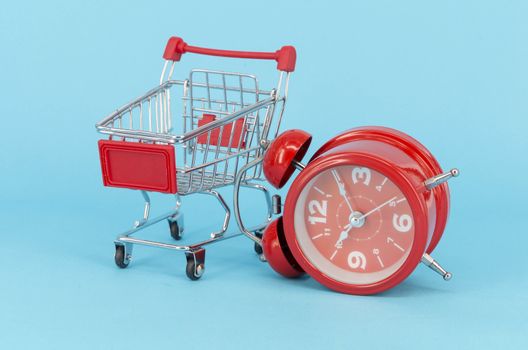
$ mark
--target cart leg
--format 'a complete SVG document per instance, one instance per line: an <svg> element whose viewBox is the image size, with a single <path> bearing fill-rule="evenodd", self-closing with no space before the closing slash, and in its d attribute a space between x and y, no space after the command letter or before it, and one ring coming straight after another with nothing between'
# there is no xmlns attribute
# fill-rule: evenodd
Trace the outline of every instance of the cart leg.
<svg viewBox="0 0 528 350"><path fill-rule="evenodd" d="M247 182L242 182L241 186L258 190L264 194L267 206L267 214L266 221L257 227L252 229L255 236L262 239L264 230L272 219L273 210L272 201L270 194L267 188L259 184ZM260 260L264 262L266 261L261 244L257 242L254 242L254 249L258 256Z"/></svg>
<svg viewBox="0 0 528 350"><path fill-rule="evenodd" d="M266 221L259 226L255 228L254 229L255 232L264 230L272 219L272 200L269 192L267 188L266 187L259 184L247 182L243 182L242 181L241 186L249 188L252 188L261 191L264 195L266 201L267 207L267 214Z"/></svg>
<svg viewBox="0 0 528 350"><path fill-rule="evenodd" d="M202 193L211 195L217 198L217 199L225 210L225 215L222 227L220 231L218 231L211 233L211 237L213 238L217 238L222 237L227 230L228 228L230 217L230 210L227 204L223 198L220 194L220 193L214 190L209 190L202 192Z"/></svg>
<svg viewBox="0 0 528 350"><path fill-rule="evenodd" d="M147 222L149 217L150 211L150 198L147 192L142 190L141 193L145 201L144 209L143 218L135 221L133 227L137 228L141 226Z"/></svg>
<svg viewBox="0 0 528 350"><path fill-rule="evenodd" d="M185 252L186 256L187 263L186 268L186 274L189 279L193 280L197 280L202 277L205 268L204 264L205 264L205 248L199 248L191 250Z"/></svg>
<svg viewBox="0 0 528 350"><path fill-rule="evenodd" d="M173 215L167 218L170 230L171 237L176 240L181 240L184 230L184 217L183 213L179 212L179 209L181 205L181 201L179 195L177 194L175 195L176 199L176 213Z"/></svg>

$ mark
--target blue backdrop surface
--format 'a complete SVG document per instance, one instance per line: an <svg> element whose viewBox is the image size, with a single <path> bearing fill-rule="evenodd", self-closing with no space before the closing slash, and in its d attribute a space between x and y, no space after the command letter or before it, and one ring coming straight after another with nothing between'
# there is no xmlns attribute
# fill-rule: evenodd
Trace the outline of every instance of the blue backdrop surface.
<svg viewBox="0 0 528 350"><path fill-rule="evenodd" d="M0 349L128 349L172 347L205 348L363 348L367 349L528 348L528 275L526 271L526 181L528 61L528 4L524 1L421 1L308 1L298 2L270 1L130 2L126 1L56 2L6 1L0 8L0 91L2 136L0 140ZM134 262L126 271L114 266L112 238L131 224L142 211L141 197L136 192L102 187L94 124L112 110L156 85L161 69L161 54L169 36L180 35L189 43L211 47L254 50L274 50L286 43L296 45L299 61L291 82L290 96L282 129L302 128L314 134L313 150L338 132L359 125L385 125L406 131L426 144L445 168L459 166L462 175L452 183L452 211L446 232L434 255L455 274L448 284L421 265L402 285L378 296L364 297L344 295L326 290L311 279L284 280L256 258L248 239L236 238L208 248L207 273L196 283L185 278L183 254L137 247ZM184 199L188 239L205 236L221 222L221 210L208 197L192 196ZM189 67L208 67L212 64L252 73L250 65L188 56L177 71L183 77ZM168 198L154 196L153 212L162 212L171 204ZM260 77L276 77L273 65L261 64L255 68ZM168 239L165 226L150 229L150 238ZM203 212L210 213L211 220L203 220Z"/></svg>

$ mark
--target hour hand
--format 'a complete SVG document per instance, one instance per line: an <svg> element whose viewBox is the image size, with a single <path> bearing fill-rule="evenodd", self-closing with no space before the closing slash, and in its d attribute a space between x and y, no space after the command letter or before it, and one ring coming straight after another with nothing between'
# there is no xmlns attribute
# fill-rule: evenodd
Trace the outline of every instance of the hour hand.
<svg viewBox="0 0 528 350"><path fill-rule="evenodd" d="M337 248L341 248L342 246L342 241L348 238L348 234L350 230L353 227L350 225L347 226L349 227L345 227L345 230L341 232L337 242L336 241L335 247Z"/></svg>

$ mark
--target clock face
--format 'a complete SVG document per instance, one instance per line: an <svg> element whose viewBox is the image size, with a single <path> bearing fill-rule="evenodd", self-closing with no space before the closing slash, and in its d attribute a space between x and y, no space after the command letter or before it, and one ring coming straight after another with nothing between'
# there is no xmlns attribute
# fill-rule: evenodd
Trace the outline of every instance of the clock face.
<svg viewBox="0 0 528 350"><path fill-rule="evenodd" d="M380 172L364 166L340 165L323 171L312 178L302 190L295 205L294 214L294 224L296 239L303 254L315 268L328 277L343 283L361 285L376 283L385 279L395 273L404 263L409 255L414 240L415 232L413 213L406 197L393 181Z"/></svg>

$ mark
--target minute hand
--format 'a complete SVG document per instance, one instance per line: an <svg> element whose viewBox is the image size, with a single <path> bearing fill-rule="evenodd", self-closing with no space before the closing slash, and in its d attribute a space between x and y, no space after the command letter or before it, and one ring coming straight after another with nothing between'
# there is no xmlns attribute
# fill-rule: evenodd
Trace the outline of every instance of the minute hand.
<svg viewBox="0 0 528 350"><path fill-rule="evenodd" d="M396 196L395 196L373 209L364 214L358 218L356 219L359 220L363 219L365 218L374 212L380 209L386 205L393 201L398 197Z"/></svg>
<svg viewBox="0 0 528 350"><path fill-rule="evenodd" d="M352 206L348 197L348 194L345 188L345 186L339 175L335 169L331 171L338 186L339 193L344 199L348 207L352 214L354 210Z"/></svg>

